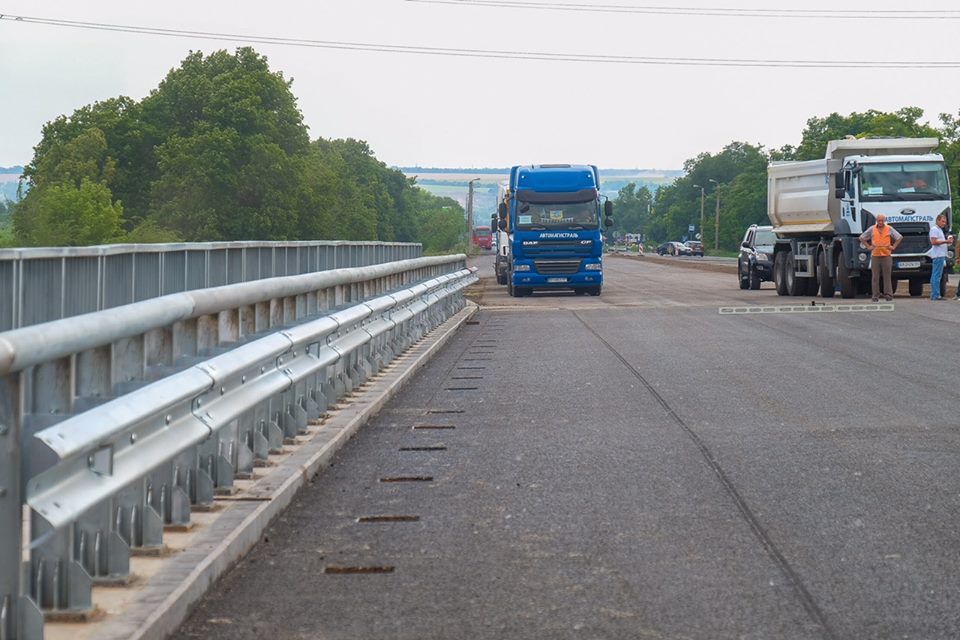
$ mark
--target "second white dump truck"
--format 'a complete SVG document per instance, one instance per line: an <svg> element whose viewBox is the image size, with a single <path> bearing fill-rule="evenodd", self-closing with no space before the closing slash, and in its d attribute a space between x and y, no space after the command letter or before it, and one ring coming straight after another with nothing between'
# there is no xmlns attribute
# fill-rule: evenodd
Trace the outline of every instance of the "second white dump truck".
<svg viewBox="0 0 960 640"><path fill-rule="evenodd" d="M920 296L924 283L930 280L931 260L925 255L929 247L929 230L941 212L948 216L948 230L952 225L951 197L947 170L942 156L933 153L939 142L936 138L873 138L829 141L824 159L798 162L773 162L768 168L768 216L779 239L774 249L774 280L779 295L817 295L832 297L837 288L845 299L870 291L870 252L860 245L859 236L874 223L878 214L885 214L888 222L903 235L903 241L893 255L893 281L908 280L910 295ZM955 258L955 247L950 245L942 288Z"/></svg>

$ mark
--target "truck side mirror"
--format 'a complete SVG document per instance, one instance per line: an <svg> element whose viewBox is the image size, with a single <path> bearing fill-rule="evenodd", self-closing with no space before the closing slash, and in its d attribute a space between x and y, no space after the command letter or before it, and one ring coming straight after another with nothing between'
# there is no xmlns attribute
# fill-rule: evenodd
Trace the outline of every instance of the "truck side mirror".
<svg viewBox="0 0 960 640"><path fill-rule="evenodd" d="M835 189L845 189L846 187L844 172L842 170L836 172L835 177Z"/></svg>
<svg viewBox="0 0 960 640"><path fill-rule="evenodd" d="M507 208L505 203L501 202L498 206L498 215L501 220L506 219L507 215Z"/></svg>
<svg viewBox="0 0 960 640"><path fill-rule="evenodd" d="M614 223L614 221L612 217L606 217L604 223L606 227L611 227Z"/></svg>
<svg viewBox="0 0 960 640"><path fill-rule="evenodd" d="M843 199L844 197L846 192L844 188L839 187L835 189L835 193L834 194L836 199Z"/></svg>
<svg viewBox="0 0 960 640"><path fill-rule="evenodd" d="M610 218L613 214L613 203L608 199L604 204L604 213L607 218Z"/></svg>
<svg viewBox="0 0 960 640"><path fill-rule="evenodd" d="M506 231L507 226L506 224L506 220L502 218L500 218L497 223L497 228L501 231Z"/></svg>
<svg viewBox="0 0 960 640"><path fill-rule="evenodd" d="M750 248L750 245L748 241L744 241L741 243L741 247L746 248Z"/></svg>

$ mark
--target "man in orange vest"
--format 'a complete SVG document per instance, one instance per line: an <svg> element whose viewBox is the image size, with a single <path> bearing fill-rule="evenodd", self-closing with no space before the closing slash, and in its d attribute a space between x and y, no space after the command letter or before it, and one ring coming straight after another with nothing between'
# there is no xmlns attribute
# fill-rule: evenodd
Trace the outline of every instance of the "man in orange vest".
<svg viewBox="0 0 960 640"><path fill-rule="evenodd" d="M886 224L886 216L879 213L876 217L876 223L868 228L859 238L862 245L871 252L872 292L872 302L878 302L880 295L880 278L882 273L884 298L888 301L892 300L892 282L891 278L892 266L892 254L902 241L902 236L897 230Z"/></svg>

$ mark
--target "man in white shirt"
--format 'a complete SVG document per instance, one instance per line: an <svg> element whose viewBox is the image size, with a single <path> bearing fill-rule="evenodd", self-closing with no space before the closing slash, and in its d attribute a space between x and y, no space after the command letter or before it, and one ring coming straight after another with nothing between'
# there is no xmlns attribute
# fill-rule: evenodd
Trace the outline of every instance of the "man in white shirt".
<svg viewBox="0 0 960 640"><path fill-rule="evenodd" d="M947 252L947 246L953 243L953 236L944 237L944 229L946 225L946 215L942 213L936 217L936 224L931 227L929 235L931 247L927 254L932 258L931 285L931 300L943 300L941 289L941 283Z"/></svg>

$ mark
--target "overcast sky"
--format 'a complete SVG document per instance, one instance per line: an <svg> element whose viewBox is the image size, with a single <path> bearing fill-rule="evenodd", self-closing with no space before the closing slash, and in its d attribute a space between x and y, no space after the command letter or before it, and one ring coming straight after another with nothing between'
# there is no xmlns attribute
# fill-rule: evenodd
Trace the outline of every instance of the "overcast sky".
<svg viewBox="0 0 960 640"><path fill-rule="evenodd" d="M391 165L486 167L523 163L582 162L613 168L676 168L702 151L715 152L734 139L774 147L798 143L807 118L831 113L920 106L933 124L941 111L957 114L960 109L960 69L844 69L742 68L477 58L253 44L275 70L290 78L312 138L354 137L368 141L378 158ZM794 18L561 11L398 0L272 0L167 0L149 3L126 0L0 0L0 14L181 30L385 45L639 57L844 61L960 61L955 44L960 20ZM142 99L191 50L234 49L240 42L84 30L0 20L0 167L28 163L45 122L89 103L121 95ZM891 11L904 7L903 1L773 2L734 0L558 0L578 5L700 7L727 9L762 8ZM916 0L909 10L957 10L953 0ZM529 0L557 7L550 0Z"/></svg>

